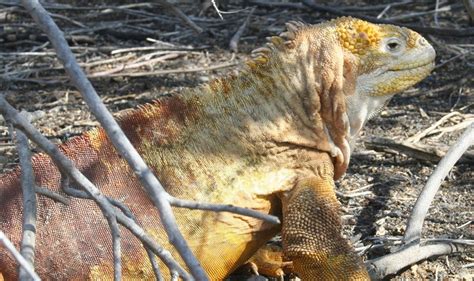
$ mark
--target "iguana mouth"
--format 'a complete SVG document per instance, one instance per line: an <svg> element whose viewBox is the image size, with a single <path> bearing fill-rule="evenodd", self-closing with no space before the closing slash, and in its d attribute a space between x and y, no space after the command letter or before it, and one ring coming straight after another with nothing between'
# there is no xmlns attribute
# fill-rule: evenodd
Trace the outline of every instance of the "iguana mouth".
<svg viewBox="0 0 474 281"><path fill-rule="evenodd" d="M388 71L402 71L411 70L415 69L424 68L428 66L432 66L434 65L434 61L432 60L428 60L430 61L425 61L408 65L401 65L393 67L388 69Z"/></svg>

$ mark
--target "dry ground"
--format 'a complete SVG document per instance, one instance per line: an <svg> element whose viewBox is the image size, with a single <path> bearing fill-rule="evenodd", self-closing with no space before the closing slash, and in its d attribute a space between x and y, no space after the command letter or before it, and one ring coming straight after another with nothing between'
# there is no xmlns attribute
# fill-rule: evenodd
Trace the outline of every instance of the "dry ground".
<svg viewBox="0 0 474 281"><path fill-rule="evenodd" d="M91 81L111 111L115 112L145 103L168 93L178 93L185 88L196 86L226 72L235 71L239 67L224 67L246 60L251 50L265 43L265 37L282 32L285 21L298 20L315 23L332 18L331 14L289 7L266 7L245 2L256 8L239 42L239 51L233 54L228 47L230 39L246 18L249 9L226 15L222 21L212 8L204 11L192 1L178 6L205 32L197 34L173 14L157 6L137 1L94 1L94 6L87 1L48 1L47 5L64 31L79 60L89 74L97 76ZM473 37L451 37L426 34L438 52L437 67L432 76L408 91L395 97L381 114L369 122L361 137L347 174L338 184L344 215L346 235L359 239L358 245L375 245L364 254L370 258L388 252L372 237L398 237L402 235L411 209L421 189L436 166L436 162L424 161L386 146L374 146L372 136L383 137L400 142L428 128L438 120L455 111L453 115L417 143L423 149L434 149L442 153L456 140L469 120L473 121ZM35 124L50 139L59 142L97 125L76 90L67 80L47 41L22 9L5 1L0 1L0 89L16 107L26 110L39 117ZM438 192L424 226L424 237L462 238L473 239L473 157L467 157L452 170ZM448 257L442 257L413 266L394 278L440 279L460 279L473 280L472 253ZM396 5L387 10L382 18L396 19L406 23L435 26L434 1L406 1L404 5ZM440 28L469 28L468 17L460 1L440 1L441 11L436 14ZM350 1L350 8L342 9L347 3L339 1L335 7L342 11L372 16L379 15L390 1ZM0 121L0 171L7 171L16 161L16 154L9 140L6 124ZM224 10L239 10L244 7L242 1L216 1L228 4L220 7ZM177 69L176 73L166 74L159 71ZM167 43L152 42L147 37ZM132 3L136 5L119 6Z"/></svg>

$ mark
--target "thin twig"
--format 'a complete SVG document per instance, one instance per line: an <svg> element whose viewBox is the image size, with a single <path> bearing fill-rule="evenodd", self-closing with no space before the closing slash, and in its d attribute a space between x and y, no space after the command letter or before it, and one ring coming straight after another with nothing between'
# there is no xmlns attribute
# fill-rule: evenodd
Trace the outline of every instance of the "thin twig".
<svg viewBox="0 0 474 281"><path fill-rule="evenodd" d="M182 46L145 46L141 47L135 47L118 49L112 50L111 53L113 55L120 53L128 52L147 51L195 51L203 49L204 48L197 48Z"/></svg>
<svg viewBox="0 0 474 281"><path fill-rule="evenodd" d="M233 14L241 12L245 10L246 10L246 8L238 10L230 11L223 11L219 9L217 4L215 0L211 0L212 5L214 9L215 9L219 16L222 21L224 19L222 15L223 14Z"/></svg>
<svg viewBox="0 0 474 281"><path fill-rule="evenodd" d="M436 70L455 60L459 58L462 58L466 56L467 55L467 51L466 53L462 53L455 55L452 57L440 63L435 66L434 70Z"/></svg>
<svg viewBox="0 0 474 281"><path fill-rule="evenodd" d="M129 69L133 69L138 68L144 66L152 66L157 63L160 62L165 61L169 59L173 59L177 58L183 55L175 53L169 53L171 54L166 54L161 56L157 58L152 59L139 62L124 63L124 64L118 66L108 70L97 72L90 74L87 75L90 77L101 77L110 75Z"/></svg>
<svg viewBox="0 0 474 281"><path fill-rule="evenodd" d="M238 43L245 29L249 22L249 21L255 10L255 6L249 13L246 18L245 20L234 35L231 40L229 44L229 48L234 52L237 53L238 51Z"/></svg>
<svg viewBox="0 0 474 281"><path fill-rule="evenodd" d="M155 254L154 254L152 248L151 250L149 246L145 245L144 245L153 271L155 276L156 281L164 281L164 280L158 265ZM129 208L126 205L119 201L112 198L107 197L110 203L122 211L123 214L129 218L136 224L138 224L138 222L136 218ZM89 195L87 198L90 199Z"/></svg>
<svg viewBox="0 0 474 281"><path fill-rule="evenodd" d="M405 20L411 18L416 18L424 15L431 14L435 14L435 15L439 12L446 12L451 11L451 7L449 6L447 6L440 9L428 11L418 12L414 12L391 17L384 19L387 20L396 21L401 20ZM439 24L436 24L436 26L439 26Z"/></svg>
<svg viewBox="0 0 474 281"><path fill-rule="evenodd" d="M75 20L73 20L68 17L58 14L53 13L49 13L50 16L54 18L58 18L71 23L79 27L83 28L87 28L87 26L83 24L82 23Z"/></svg>
<svg viewBox="0 0 474 281"><path fill-rule="evenodd" d="M35 192L38 194L42 195L51 199L57 202L59 202L65 205L68 205L69 203L68 199L65 197L51 190L44 188L35 186Z"/></svg>
<svg viewBox="0 0 474 281"><path fill-rule="evenodd" d="M372 196L375 194L371 191L355 192L345 193L339 192L341 191L336 191L336 195L343 198L352 198L362 196Z"/></svg>
<svg viewBox="0 0 474 281"><path fill-rule="evenodd" d="M5 72L0 75L0 77L7 79L13 76L18 76L20 75L24 77L26 75L31 75L38 72L56 70L64 70L63 66L52 66L50 63L49 67L45 67L33 68L30 67L24 70ZM103 59L85 63L79 63L80 67L89 68L105 64L108 64L122 61L132 59L135 55L133 54L128 54L124 56L107 59Z"/></svg>
<svg viewBox="0 0 474 281"><path fill-rule="evenodd" d="M34 270L28 262L18 251L14 246L12 242L7 238L2 230L0 230L0 244L3 244L6 248L13 256L18 262L25 270L34 281L39 281L41 280Z"/></svg>
<svg viewBox="0 0 474 281"><path fill-rule="evenodd" d="M114 274L114 281L120 281L122 280L122 276L121 249L121 242L120 231L117 223L116 216L113 214L108 215L108 213L105 213L111 231L113 246L112 245L113 252Z"/></svg>
<svg viewBox="0 0 474 281"><path fill-rule="evenodd" d="M440 11L439 6L439 0L436 0L435 2L434 17L434 21L436 26L439 26L438 13Z"/></svg>
<svg viewBox="0 0 474 281"><path fill-rule="evenodd" d="M383 17L390 9L392 7L389 3L377 16L376 18L379 19Z"/></svg>
<svg viewBox="0 0 474 281"><path fill-rule="evenodd" d="M464 6L466 10L466 11L469 16L471 23L474 23L474 1L472 0L463 0Z"/></svg>
<svg viewBox="0 0 474 281"><path fill-rule="evenodd" d="M246 208L239 207L231 205L215 204L204 203L188 200L179 199L174 197L170 196L168 200L172 206L176 207L192 209L205 210L216 212L229 212L239 214L245 216L252 217L275 224L280 224L280 221L278 217L262 213L263 212L256 211Z"/></svg>
<svg viewBox="0 0 474 281"><path fill-rule="evenodd" d="M215 1L216 0L211 0L212 4L212 5L218 14L221 20L223 20L223 18L222 14L217 5Z"/></svg>
<svg viewBox="0 0 474 281"><path fill-rule="evenodd" d="M0 56L53 56L57 54L54 52L0 52Z"/></svg>
<svg viewBox="0 0 474 281"><path fill-rule="evenodd" d="M199 34L203 32L203 29L196 24L183 12L178 8L166 0L158 0L159 3L163 5L166 9L168 9L184 22L187 25L197 33Z"/></svg>
<svg viewBox="0 0 474 281"><path fill-rule="evenodd" d="M422 226L430 205L441 183L446 176L457 161L463 154L474 142L474 121L465 131L455 144L450 149L440 162L435 170L430 177L417 200L409 218L403 240L406 244L420 239L421 235Z"/></svg>
<svg viewBox="0 0 474 281"><path fill-rule="evenodd" d="M452 113L447 114L441 118L428 128L405 140L404 142L407 143L415 143L419 141L426 136L433 130L437 127L439 126L447 120L454 116L458 116L462 114L456 111L450 112Z"/></svg>
<svg viewBox="0 0 474 281"><path fill-rule="evenodd" d="M377 151L392 152L392 154L394 150L401 153L413 158L431 162L438 162L441 158L443 156L443 152L431 147L425 148L420 147L410 142L397 142L390 138L378 137L369 137L364 143L367 149L372 149Z"/></svg>

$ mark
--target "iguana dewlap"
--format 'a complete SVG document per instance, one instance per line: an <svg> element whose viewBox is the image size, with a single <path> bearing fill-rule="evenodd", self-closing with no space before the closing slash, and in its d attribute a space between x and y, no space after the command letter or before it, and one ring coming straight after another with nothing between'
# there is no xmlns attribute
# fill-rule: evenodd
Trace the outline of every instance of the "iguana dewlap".
<svg viewBox="0 0 474 281"><path fill-rule="evenodd" d="M389 25L377 25L353 18L342 18L313 26L294 22L287 24L288 31L270 39L268 46L255 51L255 57L240 75L219 79L199 88L174 96L164 98L135 110L124 113L119 117L122 128L170 194L177 197L199 201L232 204L280 216L283 223L278 226L240 215L183 209L174 209L181 231L212 280L220 280L246 261L272 236L281 230L285 257L293 262L294 269L303 280L319 280L368 279L365 268L346 240L342 238L338 203L334 191L334 181L345 172L350 159L350 144L365 123L391 96L413 85L427 76L433 68L435 51L422 36L408 29ZM71 198L68 206L38 195L37 245L35 267L40 276L47 280L107 280L113 277L111 238L108 225L98 207L90 200ZM115 152L101 128L72 139L61 146L62 151L74 161L79 169L107 195L121 201L129 207L146 231L165 246L169 246L156 211L128 165ZM19 168L0 177L0 227L18 247L21 236L21 190L19 186ZM146 254L140 243L127 230L122 229L122 255L124 279L153 279L153 274ZM61 193L61 175L48 157L39 153L33 160L37 184ZM7 280L16 278L16 265L7 252L0 249L0 271Z"/></svg>

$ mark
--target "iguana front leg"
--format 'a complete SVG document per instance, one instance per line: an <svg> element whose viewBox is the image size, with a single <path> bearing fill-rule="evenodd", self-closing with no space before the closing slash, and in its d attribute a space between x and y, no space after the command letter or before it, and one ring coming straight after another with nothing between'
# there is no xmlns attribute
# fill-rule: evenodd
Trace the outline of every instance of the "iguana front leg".
<svg viewBox="0 0 474 281"><path fill-rule="evenodd" d="M285 256L293 262L294 269L302 280L370 280L363 264L346 240L341 236L341 221L339 215L339 204L334 191L334 183L331 175L324 175L320 177L314 177L300 180L294 188L282 196L283 206L283 222L282 235L283 249Z"/></svg>

